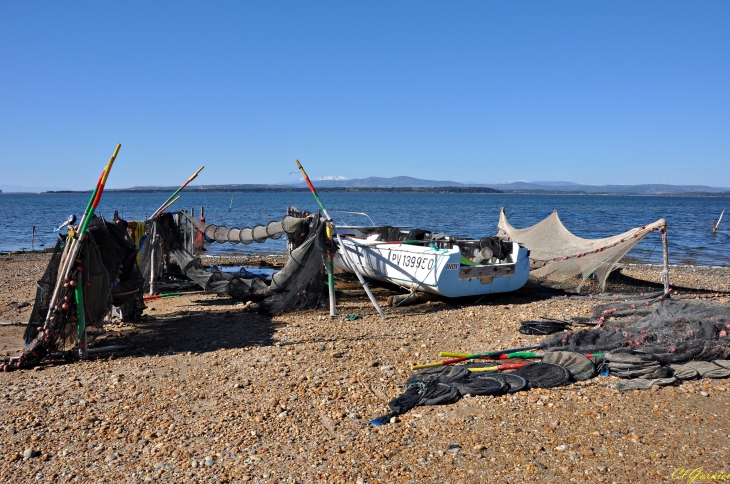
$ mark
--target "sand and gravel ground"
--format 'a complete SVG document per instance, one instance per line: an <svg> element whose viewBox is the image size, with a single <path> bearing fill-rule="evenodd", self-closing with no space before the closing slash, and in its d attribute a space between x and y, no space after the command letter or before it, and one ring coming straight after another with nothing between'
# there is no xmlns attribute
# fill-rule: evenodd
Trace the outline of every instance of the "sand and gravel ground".
<svg viewBox="0 0 730 484"><path fill-rule="evenodd" d="M357 286L341 285L340 312L360 315L359 320L331 319L326 309L268 317L250 312L230 299L200 294L149 302L141 324L113 323L96 340L96 345L125 344L128 349L100 354L87 361L47 365L37 369L0 374L0 482L315 482L511 482L666 482L685 482L675 470L703 468L704 473L730 473L730 425L726 416L730 397L730 380L703 380L655 390L616 393L614 377L598 377L584 383L499 397L467 397L452 405L416 408L391 425L372 427L368 421L387 412L387 401L399 394L412 363L436 360L439 351L477 352L526 345L541 339L517 332L521 321L538 317L589 316L596 302L563 298L560 291L532 284L516 293L488 297L474 305L474 299L432 303L394 309L382 321ZM27 321L34 296L34 281L42 275L48 256L44 254L0 256L0 321ZM730 305L730 269L672 268L675 297L704 297ZM612 276L609 289L624 293L656 290L660 279L657 267L629 266ZM17 354L22 348L22 326L1 326L0 354ZM375 293L382 303L393 290L380 287Z"/></svg>

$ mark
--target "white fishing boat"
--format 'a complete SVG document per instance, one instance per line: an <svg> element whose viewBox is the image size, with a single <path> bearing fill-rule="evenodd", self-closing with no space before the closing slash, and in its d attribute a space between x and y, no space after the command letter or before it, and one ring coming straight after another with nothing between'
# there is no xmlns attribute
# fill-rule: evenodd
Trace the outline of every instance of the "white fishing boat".
<svg viewBox="0 0 730 484"><path fill-rule="evenodd" d="M347 250L351 260L366 278L392 283L413 291L422 291L447 297L461 297L515 291L525 284L530 275L529 250L514 242L505 242L493 237L478 239L465 239L420 231L415 234L399 228L387 227L337 226L337 231L342 237L342 246L334 258L336 267L346 272L355 273L347 260L340 254L341 250ZM409 240L416 237L420 240Z"/></svg>

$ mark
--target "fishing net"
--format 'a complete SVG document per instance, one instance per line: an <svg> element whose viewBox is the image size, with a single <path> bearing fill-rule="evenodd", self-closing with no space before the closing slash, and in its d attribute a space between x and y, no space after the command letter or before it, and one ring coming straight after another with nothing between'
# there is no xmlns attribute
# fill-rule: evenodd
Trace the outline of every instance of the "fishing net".
<svg viewBox="0 0 730 484"><path fill-rule="evenodd" d="M108 223L101 217L97 217L90 223L80 249L67 275L62 276L59 297L53 307L49 306L58 281L60 268L69 254L69 239L60 235L52 256L42 278L37 284L36 298L24 336L27 349L8 369L33 366L56 352L70 349L83 339L84 331L77 329L82 310L86 327L101 327L113 305L121 307L123 318L134 321L138 319L144 306L142 302L142 278L138 268L136 258L137 250L135 245L126 238L126 222ZM77 307L75 291L79 284L83 289L83 309ZM50 310L49 323L45 323Z"/></svg>
<svg viewBox="0 0 730 484"><path fill-rule="evenodd" d="M616 349L635 356L642 361L624 361L636 365L650 360L664 365L694 361L726 360L730 355L730 307L716 302L704 300L683 300L667 299L651 306L638 306L621 310L605 306L597 309L597 314L602 314L605 321L601 327L554 335L540 343L544 350L569 350L584 354L591 353L617 353Z"/></svg>
<svg viewBox="0 0 730 484"><path fill-rule="evenodd" d="M290 215L286 215L281 222L282 229L285 233L289 234L293 234L298 230L301 225L306 223L306 217L297 217Z"/></svg>
<svg viewBox="0 0 730 484"><path fill-rule="evenodd" d="M337 247L328 238L325 230L326 224L319 214L312 216L308 224L307 238L299 247L291 252L284 268L272 276L270 290L273 295L261 303L259 309L263 312L273 315L296 310L312 309L328 302L328 296L325 265L328 250L336 251Z"/></svg>
<svg viewBox="0 0 730 484"><path fill-rule="evenodd" d="M213 237L216 242L222 244L228 242L228 231L227 227L223 226L219 226L215 229L214 233L214 237Z"/></svg>
<svg viewBox="0 0 730 484"><path fill-rule="evenodd" d="M460 394L457 388L452 385L441 383L436 380L431 380L424 382L415 382L408 385L404 393L389 402L391 412L375 419L371 420L370 423L377 426L388 423L391 419L407 412L416 406L423 405L435 405L452 403L460 398Z"/></svg>
<svg viewBox="0 0 730 484"><path fill-rule="evenodd" d="M282 223L275 221L271 221L265 226L265 231L268 237L272 239L279 239L283 235L284 231L282 227Z"/></svg>
<svg viewBox="0 0 730 484"><path fill-rule="evenodd" d="M685 365L697 371L701 378L726 378L730 376L730 370L713 362L707 361L691 361Z"/></svg>
<svg viewBox="0 0 730 484"><path fill-rule="evenodd" d="M239 236L239 241L245 245L247 245L253 242L253 233L251 228L246 227L246 228L241 229Z"/></svg>
<svg viewBox="0 0 730 484"><path fill-rule="evenodd" d="M673 364L669 366L673 372L674 376L682 380L692 380L700 378L699 372L695 369L687 365L677 364Z"/></svg>
<svg viewBox="0 0 730 484"><path fill-rule="evenodd" d="M461 395L472 395L476 396L493 395L500 395L506 393L508 389L506 383L494 378L477 378L469 376L452 382L452 385L455 386Z"/></svg>
<svg viewBox="0 0 730 484"><path fill-rule="evenodd" d="M228 231L228 242L233 244L237 244L240 243L240 229L234 228L233 228Z"/></svg>
<svg viewBox="0 0 730 484"><path fill-rule="evenodd" d="M215 233L217 229L217 225L210 224L204 227L203 228L203 233L205 238L207 242L214 242L215 240ZM195 220L193 219L188 219L191 220Z"/></svg>
<svg viewBox="0 0 730 484"><path fill-rule="evenodd" d="M547 335L564 331L570 329L570 324L566 322L548 321L524 321L519 329L520 333L531 335Z"/></svg>
<svg viewBox="0 0 730 484"><path fill-rule="evenodd" d="M515 393L523 390L528 387L528 383L526 379L513 373L503 373L496 371L490 372L480 372L472 374L472 378L483 379L495 379L503 383L506 387L506 393Z"/></svg>
<svg viewBox="0 0 730 484"><path fill-rule="evenodd" d="M399 396L389 402L391 412L370 421L374 425L382 425L389 422L392 418L405 413L416 406L435 405L452 403L464 395L500 395L509 391L509 387L505 381L499 378L475 377L466 366L443 366L414 372L405 384L405 391Z"/></svg>
<svg viewBox="0 0 730 484"><path fill-rule="evenodd" d="M164 213L147 223L146 230L151 236L142 248L140 265L145 283L145 292L149 291L151 283L154 291L166 289L178 288L181 280L192 280L208 293L231 296L236 299L258 301L268 297L270 293L265 282L255 276L246 279L218 270L207 270L198 257L192 255L183 247L181 236L182 228L175 224L172 214ZM223 238L223 233L228 236L228 229L219 226L214 229L214 236Z"/></svg>
<svg viewBox="0 0 730 484"><path fill-rule="evenodd" d="M558 365L566 369L570 373L570 378L574 381L584 381L594 377L596 374L596 369L594 363L584 355L578 353L565 351L552 351L545 354L541 361L544 363L550 363Z"/></svg>
<svg viewBox="0 0 730 484"><path fill-rule="evenodd" d="M559 365L550 363L532 363L516 370L513 374L523 377L527 382L529 388L553 388L561 385L569 380L570 374L567 369Z"/></svg>
<svg viewBox="0 0 730 484"><path fill-rule="evenodd" d="M197 220L185 212L178 212L175 214L182 217L181 231L194 234L200 233L205 242L209 243L216 242L221 244L226 243L236 244L240 243L247 245L253 242L262 243L267 239L278 239L285 233L290 233L297 230L297 229L304 219L287 215L282 221L271 221L266 225L257 225L252 228L248 227L242 228L229 228L206 223L204 220Z"/></svg>
<svg viewBox="0 0 730 484"><path fill-rule="evenodd" d="M153 292L169 289L176 289L185 281L192 281L208 293L228 296L242 300L260 302L257 309L270 314L278 314L285 311L315 308L327 300L328 293L324 288L324 262L328 248L336 250L327 238L319 216L309 217L307 229L308 237L300 248L292 252L286 266L272 277L271 286L260 277L244 270L234 274L204 267L199 258L188 252L183 245L182 236L187 228L183 226L195 221L188 216L182 225L176 225L172 214L164 213L147 223L145 231L150 234L141 251L141 267L147 293L153 284ZM253 228L229 229L223 226L206 225L206 237L211 236L220 243L237 235L241 243L248 243L254 241L261 242L272 235L276 238L284 233L279 222L269 222L267 226L259 225ZM291 225L301 231L301 223Z"/></svg>
<svg viewBox="0 0 730 484"><path fill-rule="evenodd" d="M252 229L252 233L254 242L261 243L265 241L268 237L266 229L263 225L257 225Z"/></svg>
<svg viewBox="0 0 730 484"><path fill-rule="evenodd" d="M407 379L406 384L422 381L438 380L443 383L449 383L453 381L467 377L470 373L466 365L448 365L450 366L445 366L430 368L414 371L412 375Z"/></svg>
<svg viewBox="0 0 730 484"><path fill-rule="evenodd" d="M656 386L666 386L678 382L677 378L670 376L671 377L659 378L640 378L629 380L623 380L616 383L615 387L618 391L622 392L630 390L646 390Z"/></svg>
<svg viewBox="0 0 730 484"><path fill-rule="evenodd" d="M605 290L606 279L619 260L646 236L656 230L664 230L666 223L663 218L651 224L636 228L615 236L601 239L584 239L576 236L567 230L560 220L556 211L536 225L523 229L516 229L510 225L502 207L498 229L498 236L503 239L517 242L530 250L531 268L531 276L557 282L564 282L578 275L582 275L582 280L577 289L592 275L596 277L602 290Z"/></svg>

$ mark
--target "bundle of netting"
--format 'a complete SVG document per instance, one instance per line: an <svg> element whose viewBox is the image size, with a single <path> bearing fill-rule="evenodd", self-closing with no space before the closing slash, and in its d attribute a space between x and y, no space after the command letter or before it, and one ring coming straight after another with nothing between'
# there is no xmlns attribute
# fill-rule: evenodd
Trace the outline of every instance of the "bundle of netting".
<svg viewBox="0 0 730 484"><path fill-rule="evenodd" d="M565 282L579 275L583 278L577 287L578 292L589 277L595 276L599 284L601 290L605 290L607 278L620 259L645 237L656 230L664 231L666 226L665 219L660 219L653 223L632 229L615 236L598 239L585 239L572 234L562 223L556 211L540 222L528 228L517 229L508 222L504 209L501 208L498 229L498 237L519 243L530 250L531 269L531 277L556 282Z"/></svg>
<svg viewBox="0 0 730 484"><path fill-rule="evenodd" d="M307 219L309 227L300 227L300 233L307 233L306 238L302 244L290 253L289 260L282 270L272 276L270 291L274 294L260 304L259 309L264 312L273 315L297 310L312 309L329 303L328 294L326 283L326 268L327 251L337 251L337 246L331 242L326 233L326 222L318 213Z"/></svg>
<svg viewBox="0 0 730 484"><path fill-rule="evenodd" d="M33 366L48 356L83 344L85 340L85 327L79 324L79 304L83 303L84 326L100 327L113 305L121 308L123 318L129 321L138 320L144 306L142 300L142 278L136 262L137 247L125 237L125 229L117 223L109 223L100 217L93 220L84 236L80 250L69 273L59 277L59 268L63 267L71 245L71 239L60 235L43 277L38 281L35 302L24 336L27 348L19 359L15 360L8 369ZM59 296L53 307L49 307L55 288L59 285ZM82 290L77 294L77 288L80 284Z"/></svg>
<svg viewBox="0 0 730 484"><path fill-rule="evenodd" d="M178 288L181 280L189 279L209 293L230 296L236 299L257 301L270 296L268 287L264 281L257 277L244 278L224 272L206 270L199 258L191 254L185 249L181 239L181 229L175 222L171 214L164 213L146 222L145 230L148 235L146 241L140 249L141 255L140 267L145 281L145 291L156 290L172 287Z"/></svg>
<svg viewBox="0 0 730 484"><path fill-rule="evenodd" d="M623 310L607 307L597 309L606 321L598 328L558 334L545 340L541 345L544 350L567 349L581 353L604 353L608 352L629 353L641 357L642 361L653 361L663 365L693 361L726 360L730 355L730 307L715 302L703 300L678 300L668 299L651 306L636 306Z"/></svg>

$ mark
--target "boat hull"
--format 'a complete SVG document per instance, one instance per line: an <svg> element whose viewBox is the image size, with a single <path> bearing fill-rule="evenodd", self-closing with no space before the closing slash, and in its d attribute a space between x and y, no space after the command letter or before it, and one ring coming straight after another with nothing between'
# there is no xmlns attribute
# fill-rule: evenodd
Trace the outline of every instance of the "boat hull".
<svg viewBox="0 0 730 484"><path fill-rule="evenodd" d="M515 291L524 285L529 277L529 252L515 243L511 260L498 263L473 266L461 265L461 250L457 247L442 249L426 246L418 246L403 244L383 244L371 245L366 240L349 238L343 240L344 249L348 251L349 259L365 277L395 284L411 290L422 291L448 297L461 297ZM354 271L338 251L334 264L340 269L350 273Z"/></svg>

